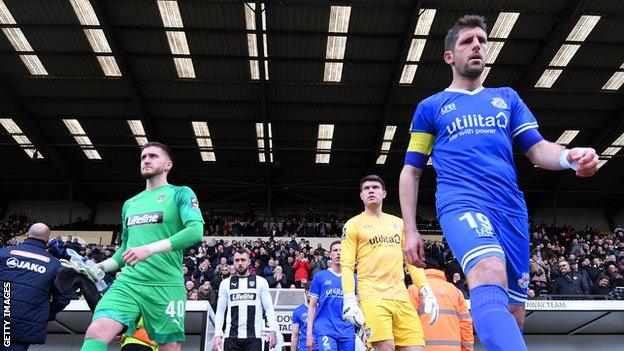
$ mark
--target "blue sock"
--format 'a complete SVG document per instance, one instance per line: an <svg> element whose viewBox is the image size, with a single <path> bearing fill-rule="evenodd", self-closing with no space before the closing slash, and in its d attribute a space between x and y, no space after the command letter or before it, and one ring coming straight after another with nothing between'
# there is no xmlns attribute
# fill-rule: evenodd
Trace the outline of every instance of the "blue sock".
<svg viewBox="0 0 624 351"><path fill-rule="evenodd" d="M507 293L502 287L494 285L480 285L470 290L470 294L471 312L474 326L479 339L484 347L486 351L526 351L527 349L515 319L508 308L508 303L509 299Z"/></svg>

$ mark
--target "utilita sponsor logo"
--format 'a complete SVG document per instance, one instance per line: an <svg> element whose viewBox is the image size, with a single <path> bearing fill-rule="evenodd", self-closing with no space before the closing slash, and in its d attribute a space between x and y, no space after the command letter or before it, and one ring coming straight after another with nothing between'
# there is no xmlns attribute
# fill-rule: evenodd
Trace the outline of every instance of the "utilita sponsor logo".
<svg viewBox="0 0 624 351"><path fill-rule="evenodd" d="M496 126L500 129L506 129L510 120L508 118L504 112L500 112L495 116L486 116L484 117L480 114L475 114L463 115L461 118L457 117L451 124L446 126L446 130L449 136L449 140L454 140L458 136L462 136L470 134L492 134L496 133Z"/></svg>
<svg viewBox="0 0 624 351"><path fill-rule="evenodd" d="M375 236L369 240L370 245L383 244L400 244L400 237L398 233L393 236L379 235Z"/></svg>
<svg viewBox="0 0 624 351"><path fill-rule="evenodd" d="M163 223L163 211L155 211L151 212L142 214L133 215L127 218L126 226L129 227L139 225L150 224Z"/></svg>

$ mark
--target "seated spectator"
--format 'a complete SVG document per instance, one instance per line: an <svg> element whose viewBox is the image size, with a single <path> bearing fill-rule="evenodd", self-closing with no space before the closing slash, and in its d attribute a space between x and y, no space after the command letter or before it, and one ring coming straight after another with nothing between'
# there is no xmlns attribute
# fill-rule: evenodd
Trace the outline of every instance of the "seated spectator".
<svg viewBox="0 0 624 351"><path fill-rule="evenodd" d="M607 275L601 275L598 279L596 283L596 284L591 287L591 294L594 295L608 295L611 290L609 278Z"/></svg>
<svg viewBox="0 0 624 351"><path fill-rule="evenodd" d="M553 294L570 295L585 295L589 293L589 287L585 279L575 272L571 272L570 263L564 260L559 263L560 276L554 280L553 289Z"/></svg>
<svg viewBox="0 0 624 351"><path fill-rule="evenodd" d="M289 286L288 284L287 277L283 274L281 266L276 266L275 269L274 273L271 277L267 278L268 283L270 288L285 288Z"/></svg>
<svg viewBox="0 0 624 351"><path fill-rule="evenodd" d="M211 282L207 281L202 284L198 294L198 300L204 300L209 301L209 302L213 309L214 310L216 311L218 294L217 293L213 288Z"/></svg>

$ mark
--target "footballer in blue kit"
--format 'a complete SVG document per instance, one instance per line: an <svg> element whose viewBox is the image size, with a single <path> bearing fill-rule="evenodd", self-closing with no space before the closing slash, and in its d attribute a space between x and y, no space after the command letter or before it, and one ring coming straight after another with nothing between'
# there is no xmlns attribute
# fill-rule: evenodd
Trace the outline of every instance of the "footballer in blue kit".
<svg viewBox="0 0 624 351"><path fill-rule="evenodd" d="M291 351L306 351L307 349L306 341L307 337L307 325L309 296L308 293L310 286L310 282L307 282L304 287L304 292L306 296L306 303L300 305L294 310L292 315L291 344Z"/></svg>
<svg viewBox="0 0 624 351"><path fill-rule="evenodd" d="M423 100L417 106L410 128L410 139L399 183L400 204L405 225L405 254L408 262L423 267L424 249L421 237L416 228L415 218L419 179L430 156L437 175L436 210L445 237L467 276L471 299L471 310L476 331L486 350L526 350L521 331L524 321L524 309L529 281L529 251L528 216L523 194L518 186L513 153L514 145L538 167L550 170L574 169L579 177L591 176L597 171L598 157L592 148L567 148L543 139L538 130L538 124L534 116L512 88L483 88L481 77L485 62L487 40L486 27L482 16L463 16L446 34L444 60L453 70L453 80L449 88Z"/></svg>
<svg viewBox="0 0 624 351"><path fill-rule="evenodd" d="M343 292L340 269L340 253L341 241L335 241L330 246L330 257L333 263L330 268L320 271L314 275L308 294L310 298L308 312L307 340L308 350L312 344L315 351L351 351L355 349L355 332L354 325L342 319L343 311Z"/></svg>

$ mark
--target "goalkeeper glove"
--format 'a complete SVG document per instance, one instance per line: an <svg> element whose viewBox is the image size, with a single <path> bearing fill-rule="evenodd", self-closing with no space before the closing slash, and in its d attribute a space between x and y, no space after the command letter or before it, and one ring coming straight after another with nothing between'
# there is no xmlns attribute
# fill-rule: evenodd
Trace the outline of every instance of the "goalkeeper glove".
<svg viewBox="0 0 624 351"><path fill-rule="evenodd" d="M439 314L439 306L435 295L429 285L423 285L420 289L421 300L424 305L424 310L425 314L430 314L430 320L429 324L433 325L437 319Z"/></svg>
<svg viewBox="0 0 624 351"><path fill-rule="evenodd" d="M354 294L344 295L343 306L343 312L342 316L344 320L354 325L356 328L360 328L364 326L365 320L362 312L358 304L357 298Z"/></svg>

